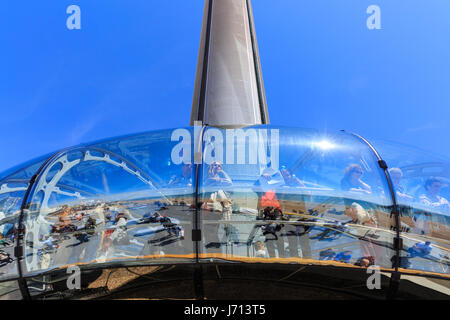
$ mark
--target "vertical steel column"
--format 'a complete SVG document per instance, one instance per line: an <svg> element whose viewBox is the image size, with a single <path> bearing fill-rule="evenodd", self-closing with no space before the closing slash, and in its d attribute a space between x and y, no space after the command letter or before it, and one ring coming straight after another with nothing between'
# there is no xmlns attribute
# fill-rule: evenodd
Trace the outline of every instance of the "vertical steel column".
<svg viewBox="0 0 450 320"><path fill-rule="evenodd" d="M200 180L202 176L202 168L203 160L202 162L203 146L203 138L206 127L203 125L197 137L194 132L194 139L197 143L194 142L194 154L195 176L195 193L194 197L195 209L193 220L192 239L194 244L195 260L194 272L193 279L196 298L200 300L204 300L203 270L203 266L199 262L200 246L202 239L202 234L200 214L199 210L200 208L199 204ZM196 122L196 125L201 124Z"/></svg>
<svg viewBox="0 0 450 320"><path fill-rule="evenodd" d="M242 127L269 123L269 119L259 56L256 39L252 10L250 0L206 0L204 9L203 22L192 107L190 125L195 126L199 122L203 125L198 144L202 149L203 141L204 126L231 127ZM198 299L204 299L203 276L203 270L199 260L200 246L202 237L199 207L199 191L202 165L195 162L195 208L194 223L192 233L196 262L194 269L194 288Z"/></svg>
<svg viewBox="0 0 450 320"><path fill-rule="evenodd" d="M201 121L206 125L222 127L239 127L251 125L268 124L269 120L258 52L250 0L206 0L205 4L204 15L193 101L191 115L191 126L196 121Z"/></svg>

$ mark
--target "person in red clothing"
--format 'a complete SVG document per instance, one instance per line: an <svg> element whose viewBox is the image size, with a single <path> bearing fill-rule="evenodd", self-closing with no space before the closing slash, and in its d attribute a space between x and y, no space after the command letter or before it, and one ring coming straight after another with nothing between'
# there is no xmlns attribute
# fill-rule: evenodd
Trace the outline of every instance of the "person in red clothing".
<svg viewBox="0 0 450 320"><path fill-rule="evenodd" d="M285 184L284 180L280 172L269 167L263 171L263 173L255 184L255 190L259 197L260 218L264 220L285 220L276 192L277 187L281 187ZM275 248L276 243L279 258L285 257L284 241L282 231L284 225L276 222L271 222L261 227L261 228L266 239L267 247L267 251L270 257L276 257Z"/></svg>
<svg viewBox="0 0 450 320"><path fill-rule="evenodd" d="M280 205L276 195L275 190L267 190L261 197L261 207L263 208L268 207L272 207L276 208L281 211Z"/></svg>

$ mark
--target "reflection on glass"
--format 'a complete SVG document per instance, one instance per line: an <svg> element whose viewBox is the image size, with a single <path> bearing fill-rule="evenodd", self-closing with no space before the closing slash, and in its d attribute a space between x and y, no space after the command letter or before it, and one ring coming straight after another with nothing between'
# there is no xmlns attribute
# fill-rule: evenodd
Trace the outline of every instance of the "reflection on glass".
<svg viewBox="0 0 450 320"><path fill-rule="evenodd" d="M371 188L369 185L362 181L363 171L361 165L357 164L350 164L345 170L343 179L341 181L341 188L345 191L358 192L370 194L371 192Z"/></svg>
<svg viewBox="0 0 450 320"><path fill-rule="evenodd" d="M193 247L189 232L184 231L192 229L193 211L192 207L193 201L192 166L174 163L170 153L178 141L171 141L171 131L167 130L109 141L105 141L92 145L79 147L61 154L46 166L30 192L30 205L25 217L26 232L25 237L25 274L65 267L74 264L89 264L126 262L131 264L145 258L151 263L161 263L170 259L176 259L180 262L192 260Z"/></svg>
<svg viewBox="0 0 450 320"><path fill-rule="evenodd" d="M46 156L26 163L21 166L15 167L0 174L3 178L0 181L0 280L15 278L18 276L16 261L14 254L14 250L17 233L16 228L20 214L20 209L31 178L44 163Z"/></svg>
<svg viewBox="0 0 450 320"><path fill-rule="evenodd" d="M193 187L193 164L191 163L187 164L183 162L182 167L181 174L179 174L173 175L167 185L169 187Z"/></svg>
<svg viewBox="0 0 450 320"><path fill-rule="evenodd" d="M22 296L17 281L8 281L0 283L0 300L21 300Z"/></svg>
<svg viewBox="0 0 450 320"><path fill-rule="evenodd" d="M429 207L433 207L442 212L448 212L450 208L450 205L447 199L441 196L440 195L441 188L442 184L440 179L434 178L430 178L425 181L424 188L426 192L420 196L420 202Z"/></svg>
<svg viewBox="0 0 450 320"><path fill-rule="evenodd" d="M413 202L414 198L412 195L408 194L408 192L405 188L402 182L403 174L402 170L399 168L394 167L389 169L389 172L394 189L396 193L397 202L398 201L401 203Z"/></svg>
<svg viewBox="0 0 450 320"><path fill-rule="evenodd" d="M389 173L396 192L397 200L400 205L401 219L401 235L403 239L403 248L401 252L401 268L412 269L431 272L449 274L450 256L449 252L450 246L450 207L448 201L450 194L450 163L448 159L430 154L421 150L384 141L374 140L374 145L391 168Z"/></svg>
<svg viewBox="0 0 450 320"><path fill-rule="evenodd" d="M391 214L393 205L386 177L371 148L353 136L342 133L332 135L310 130L268 126L258 126L242 129L227 129L207 128L204 134L201 164L193 164L193 128L158 131L102 141L77 147L60 153L44 166L30 192L24 215L25 228L23 272L27 276L76 264L81 265L192 263L196 260L197 245L201 263L217 261L272 263L316 263L350 267L367 267L374 265L390 269L394 267L393 239L396 235L395 222ZM401 268L449 274L449 234L450 164L444 159L425 159L422 154L399 148L388 150L375 146L391 167L389 171L401 212L401 234L404 246L401 251ZM31 177L43 164L42 160L4 176L0 183L0 281L17 277L17 267L13 251L20 208ZM202 237L198 244L192 241L191 233L199 217ZM197 168L199 172L199 203L195 203Z"/></svg>
<svg viewBox="0 0 450 320"><path fill-rule="evenodd" d="M204 234L201 257L205 262L213 259L246 261L297 262L327 261L327 263L365 267L375 264L390 269L392 265L392 239L394 235L390 214L392 205L386 180L373 153L368 147L347 134L325 135L314 131L260 126L245 129L240 136L248 139L205 140L204 155L216 155L211 165L203 164L200 187L201 215ZM218 185L211 183L212 170L218 162L225 183ZM240 163L232 162L233 154L228 154L239 149ZM269 128L279 130L276 136L280 139L274 144ZM251 143L257 145L257 157L251 154ZM234 136L223 129L222 137ZM273 159L274 154L280 155L278 159ZM210 137L207 129L205 136Z"/></svg>

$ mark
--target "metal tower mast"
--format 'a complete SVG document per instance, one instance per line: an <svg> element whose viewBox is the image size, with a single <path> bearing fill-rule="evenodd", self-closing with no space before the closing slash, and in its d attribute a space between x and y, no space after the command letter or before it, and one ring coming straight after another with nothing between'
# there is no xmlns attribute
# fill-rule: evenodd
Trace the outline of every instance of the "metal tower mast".
<svg viewBox="0 0 450 320"><path fill-rule="evenodd" d="M200 45L191 116L191 126L196 121L201 121L206 125L220 127L241 127L269 123L265 94L250 0L206 0L205 5L201 40Z"/></svg>

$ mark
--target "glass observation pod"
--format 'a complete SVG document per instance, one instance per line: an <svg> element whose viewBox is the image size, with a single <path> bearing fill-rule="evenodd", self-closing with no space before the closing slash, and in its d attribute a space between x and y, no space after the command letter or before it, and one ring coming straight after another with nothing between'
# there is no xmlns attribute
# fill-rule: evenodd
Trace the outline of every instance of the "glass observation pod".
<svg viewBox="0 0 450 320"><path fill-rule="evenodd" d="M375 148L367 141L357 135L343 132L331 133L269 125L234 129L190 127L150 132L105 140L69 148L12 169L0 175L0 224L1 248L0 279L3 291L18 286L15 280L27 279L76 266L83 268L104 268L118 266L230 263L275 264L302 264L361 269L376 265L381 271L449 278L450 218L450 162L411 148L375 141Z"/></svg>

